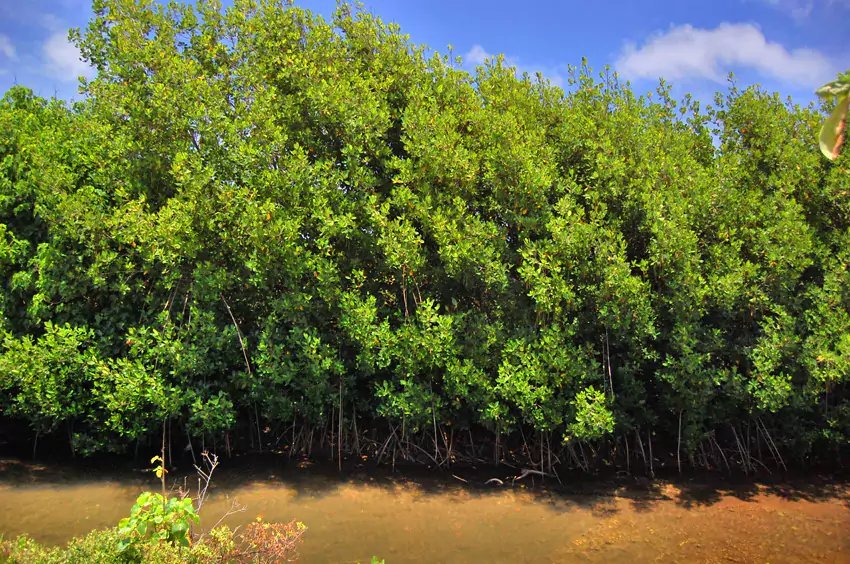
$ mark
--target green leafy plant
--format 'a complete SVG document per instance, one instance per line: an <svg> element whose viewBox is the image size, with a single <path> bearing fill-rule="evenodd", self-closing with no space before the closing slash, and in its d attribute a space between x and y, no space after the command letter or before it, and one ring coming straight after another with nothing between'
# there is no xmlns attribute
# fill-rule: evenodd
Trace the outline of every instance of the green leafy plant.
<svg viewBox="0 0 850 564"><path fill-rule="evenodd" d="M186 547L190 545L190 529L192 525L198 523L199 517L196 512L191 498L167 498L157 493L145 492L140 495L132 508L129 516L121 520L118 525L118 533L121 538L119 545L121 552L143 543L150 541L165 542Z"/></svg>
<svg viewBox="0 0 850 564"><path fill-rule="evenodd" d="M612 431L614 427L614 420L613 415L606 405L607 401L604 393L592 387L581 390L577 395L573 403L575 411L575 422L568 427L569 437L586 440L600 437Z"/></svg>
<svg viewBox="0 0 850 564"><path fill-rule="evenodd" d="M850 71L838 75L837 79L816 90L817 95L826 100L834 100L835 108L823 124L820 131L819 140L820 149L825 156L831 160L837 158L846 140L848 108L850 108Z"/></svg>

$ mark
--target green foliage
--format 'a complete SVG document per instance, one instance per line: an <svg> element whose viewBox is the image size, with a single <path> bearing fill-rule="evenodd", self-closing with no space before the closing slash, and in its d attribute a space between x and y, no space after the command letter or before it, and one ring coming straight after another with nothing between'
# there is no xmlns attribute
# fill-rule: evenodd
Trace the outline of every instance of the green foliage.
<svg viewBox="0 0 850 564"><path fill-rule="evenodd" d="M120 552L131 551L140 545L152 541L188 547L190 543L190 528L193 523L197 523L199 519L190 498L165 497L160 494L144 492L138 498L131 510L130 515L119 522L117 530L120 540L118 544Z"/></svg>
<svg viewBox="0 0 850 564"><path fill-rule="evenodd" d="M0 559L11 564L22 564L37 563L49 564L62 562L62 553L61 549L53 547L45 547L26 535L22 535L13 540L4 540L0 542Z"/></svg>
<svg viewBox="0 0 850 564"><path fill-rule="evenodd" d="M177 436L229 441L249 428L259 441L292 425L335 428L341 403L344 428L429 432L474 431L612 444L616 436L650 428L663 443L682 443L686 454L712 433L756 419L771 430L775 444L805 460L812 453L847 452L850 362L850 193L847 155L824 162L814 140L825 112L793 105L756 87L719 93L709 109L692 99L672 100L668 84L640 98L613 73L572 67L565 89L518 73L497 57L467 74L446 57L428 55L398 30L356 7L341 4L330 22L283 1L171 4L131 0L96 0L93 20L73 38L98 74L84 84L85 100L71 107L15 86L0 101L0 298L3 340L0 356L0 410L30 423L37 434L65 430L79 452L114 450L156 436L165 421Z"/></svg>
<svg viewBox="0 0 850 564"><path fill-rule="evenodd" d="M36 431L44 433L55 429L61 422L85 417L92 409L91 397L88 391L95 376L98 361L89 348L94 335L88 330L67 326L56 326L49 322L44 325L44 332L36 339L28 335L18 338L8 333L3 338L3 353L0 357L0 384L2 408L5 413L27 420Z"/></svg>
<svg viewBox="0 0 850 564"><path fill-rule="evenodd" d="M11 563L28 564L109 564L132 561L127 554L121 553L118 548L118 536L115 528L93 531L84 536L72 538L65 548L43 546L27 536L21 536L13 540L0 542L0 560Z"/></svg>
<svg viewBox="0 0 850 564"><path fill-rule="evenodd" d="M116 528L93 531L84 536L72 539L66 546L64 562L70 563L79 563L104 564L127 561L127 553L121 551L119 541L119 534Z"/></svg>
<svg viewBox="0 0 850 564"><path fill-rule="evenodd" d="M850 71L840 74L836 80L828 83L816 91L819 97L828 100L835 99L835 106L832 112L822 125L819 137L821 152L830 160L837 158L846 140L848 108L850 108Z"/></svg>
<svg viewBox="0 0 850 564"><path fill-rule="evenodd" d="M591 387L582 390L576 395L573 405L575 412L575 421L567 428L571 438L591 440L600 438L614 430L614 419L613 415L606 405L606 399L604 393Z"/></svg>
<svg viewBox="0 0 850 564"><path fill-rule="evenodd" d="M0 561L16 564L112 564L119 563L178 564L184 563L197 564L212 562L241 562L268 563L294 560L297 554L296 549L306 528L301 522L280 525L268 524L268 528L263 528L261 524L249 524L250 538L240 536L226 526L220 526L208 532L200 541L188 546L158 541L154 539L136 543L131 547L123 549L119 547L120 532L118 528L93 531L84 536L71 539L65 548L47 547L24 535L12 540L0 540Z"/></svg>

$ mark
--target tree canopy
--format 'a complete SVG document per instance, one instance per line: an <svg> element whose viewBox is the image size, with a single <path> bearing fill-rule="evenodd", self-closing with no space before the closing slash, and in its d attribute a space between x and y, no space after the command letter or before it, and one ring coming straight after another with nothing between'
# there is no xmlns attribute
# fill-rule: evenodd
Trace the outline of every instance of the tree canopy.
<svg viewBox="0 0 850 564"><path fill-rule="evenodd" d="M215 1L161 5L151 0L95 0L93 20L74 38L97 75L81 85L86 98L71 106L14 86L0 101L0 296L3 347L0 356L0 408L5 416L28 421L36 433L67 432L76 452L118 451L157 435L167 419L198 441L239 434L258 446L290 441L297 429L340 430L348 436L361 433L431 437L431 450L449 447L449 435L467 434L504 440L572 450L583 445L622 456L659 440L695 464L724 447L743 453L744 432L800 462L845 453L850 437L850 156L822 159L817 134L826 110L799 107L757 87L720 93L708 109L690 97L676 101L663 81L652 95L638 96L610 70L595 75L585 64L572 69L566 88L517 72L496 57L469 73L448 57L431 54L376 16L343 3L330 22L284 1L237 0L225 10Z"/></svg>

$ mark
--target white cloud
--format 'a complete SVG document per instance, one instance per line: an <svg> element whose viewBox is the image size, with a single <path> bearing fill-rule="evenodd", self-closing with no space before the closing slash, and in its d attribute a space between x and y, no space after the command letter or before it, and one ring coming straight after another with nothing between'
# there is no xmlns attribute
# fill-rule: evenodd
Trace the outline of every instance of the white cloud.
<svg viewBox="0 0 850 564"><path fill-rule="evenodd" d="M518 58L504 55L504 65L515 69L518 76L527 73L533 80L538 72L547 80L556 86L563 87L564 83L564 76L567 69L566 65L557 66L526 64L520 61ZM486 60L493 58L494 56L479 44L475 44L463 57L464 63L468 68L484 64Z"/></svg>
<svg viewBox="0 0 850 564"><path fill-rule="evenodd" d="M810 16L815 6L814 0L762 0L764 3L789 14L796 20L804 20Z"/></svg>
<svg viewBox="0 0 850 564"><path fill-rule="evenodd" d="M466 62L475 65L482 65L488 59L493 56L485 50L480 44L475 44L463 57Z"/></svg>
<svg viewBox="0 0 850 564"><path fill-rule="evenodd" d="M6 35L0 34L0 54L7 59L13 61L17 60L17 55L16 50L10 38Z"/></svg>
<svg viewBox="0 0 850 564"><path fill-rule="evenodd" d="M558 66L532 65L528 66L524 65L515 65L519 73L525 72L534 80L538 72L545 79L549 81L552 85L563 88L565 84L565 78L568 68L566 65Z"/></svg>
<svg viewBox="0 0 850 564"><path fill-rule="evenodd" d="M850 0L757 0L760 2L776 9L789 15L795 20L800 21L806 20L815 10L822 11L827 10L846 10L850 9Z"/></svg>
<svg viewBox="0 0 850 564"><path fill-rule="evenodd" d="M42 27L51 32L57 32L67 28L67 26L62 19L55 15L50 13L45 13L40 16L39 24L40 23Z"/></svg>
<svg viewBox="0 0 850 564"><path fill-rule="evenodd" d="M91 76L93 69L87 64L81 60L80 52L78 48L69 42L66 31L58 31L48 37L43 46L43 52L46 59L46 69L49 75L60 80L70 82L75 81L78 76Z"/></svg>
<svg viewBox="0 0 850 564"><path fill-rule="evenodd" d="M723 23L713 29L700 29L688 25L674 26L667 32L653 36L642 46L638 48L633 44L626 45L614 67L626 78L656 78L663 77L668 79L701 78L722 82L728 72L736 68L745 68L755 70L763 76L807 87L816 86L834 76L835 66L824 54L812 49L799 49L789 50L779 43L768 41L759 28L751 24Z"/></svg>

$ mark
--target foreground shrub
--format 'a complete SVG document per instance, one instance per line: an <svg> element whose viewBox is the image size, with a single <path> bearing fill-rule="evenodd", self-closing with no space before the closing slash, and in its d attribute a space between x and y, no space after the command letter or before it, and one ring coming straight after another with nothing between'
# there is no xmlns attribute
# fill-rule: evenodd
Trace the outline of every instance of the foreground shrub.
<svg viewBox="0 0 850 564"><path fill-rule="evenodd" d="M121 550L120 541L120 534L116 528L93 531L84 536L75 538L69 541L60 561L72 564L80 563L101 564L132 561L132 554Z"/></svg>
<svg viewBox="0 0 850 564"><path fill-rule="evenodd" d="M118 527L118 533L121 538L119 544L119 550L125 551L140 543L154 541L158 543L167 543L186 547L190 545L190 528L193 523L198 523L199 517L195 509L191 498L166 497L160 494L148 492L144 492L138 498L131 511L130 516L120 520Z"/></svg>
<svg viewBox="0 0 850 564"><path fill-rule="evenodd" d="M22 535L13 540L5 540L0 542L0 562L19 563L46 563L62 562L63 553L61 549L53 547L45 547L26 535Z"/></svg>
<svg viewBox="0 0 850 564"><path fill-rule="evenodd" d="M222 562L247 563L267 563L296 561L298 555L297 549L307 528L303 523L293 521L289 523L273 523L255 522L247 525L240 534L226 526L220 526L203 536L201 540L186 546L153 538L148 538L123 548L121 544L122 536L118 528L93 531L85 536L72 539L65 548L47 547L26 536L0 542L0 561L12 564L85 564L140 563L163 564Z"/></svg>

